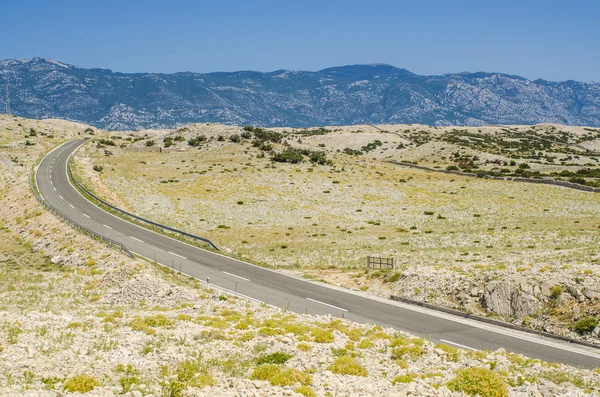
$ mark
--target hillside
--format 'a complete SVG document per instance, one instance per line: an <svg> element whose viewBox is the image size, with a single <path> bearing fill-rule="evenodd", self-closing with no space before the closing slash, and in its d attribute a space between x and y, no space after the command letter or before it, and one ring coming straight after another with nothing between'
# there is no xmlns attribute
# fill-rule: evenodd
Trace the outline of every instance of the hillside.
<svg viewBox="0 0 600 397"><path fill-rule="evenodd" d="M597 156L569 144L597 145L597 131L578 127L537 126L468 128L460 133L451 128L397 125L328 127L308 130L256 129L229 126L194 124L176 130L110 134L108 141L92 141L75 156L76 171L89 187L110 201L137 214L211 239L225 252L265 266L375 294L387 298L391 294L487 316L496 317L536 329L599 343L600 326L588 332L578 332L575 324L599 312L600 284L598 241L600 194L559 187L494 180L421 170L389 163L390 159L427 165L433 170L451 168L493 172L502 167L512 174L553 180L580 174L581 169L597 172ZM399 268L394 272L366 272L365 261L368 255L395 257ZM565 142L542 148L537 147L554 135ZM598 178L582 178L587 185L597 186ZM484 142L510 143L510 148L499 145L485 146Z"/></svg>
<svg viewBox="0 0 600 397"><path fill-rule="evenodd" d="M76 232L40 207L31 194L28 179L29 171L45 152L68 139L91 135L87 126L58 120L44 122L0 116L0 238L3 243L0 258L0 395L53 397L74 395L144 397L221 396L350 396L419 395L457 397L477 394L500 397L542 395L599 396L600 372L547 363L504 352L469 351L432 343L401 332L324 316L298 315L205 288L201 283L145 261L130 259Z"/></svg>
<svg viewBox="0 0 600 397"><path fill-rule="evenodd" d="M0 62L0 105L4 110L4 91L8 83L12 113L32 118L56 117L79 121L110 130L136 130L144 128L172 128L187 122L217 122L240 125L282 126L305 127L317 125L333 125L403 123L419 123L433 125L462 125L554 123L570 125L600 126L600 82L569 82L531 81L520 77L497 73L464 73L435 76L422 76L388 65L356 65L330 68L315 72L280 70L268 73L248 71L203 74L187 72L170 74L140 73L132 74L112 72L106 69L85 69L48 59L35 58L28 60L13 59Z"/></svg>

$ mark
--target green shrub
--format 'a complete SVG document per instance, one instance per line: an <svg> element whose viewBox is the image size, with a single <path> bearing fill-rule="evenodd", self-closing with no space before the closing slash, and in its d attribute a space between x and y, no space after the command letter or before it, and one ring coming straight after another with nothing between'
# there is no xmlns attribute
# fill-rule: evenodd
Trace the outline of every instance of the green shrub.
<svg viewBox="0 0 600 397"><path fill-rule="evenodd" d="M102 172L103 170L103 166L98 165L94 165L93 168L94 171L98 172Z"/></svg>
<svg viewBox="0 0 600 397"><path fill-rule="evenodd" d="M195 147L197 147L201 145L201 143L205 142L207 139L208 138L204 135L201 135L197 136L188 140L188 145Z"/></svg>
<svg viewBox="0 0 600 397"><path fill-rule="evenodd" d="M295 164L303 162L304 157L301 152L297 149L291 148L287 148L286 150L280 153L273 154L272 160L278 162L283 162Z"/></svg>
<svg viewBox="0 0 600 397"><path fill-rule="evenodd" d="M263 364L255 368L251 376L251 379L260 380L268 380L273 377L281 371L277 365L273 364Z"/></svg>
<svg viewBox="0 0 600 397"><path fill-rule="evenodd" d="M309 385L312 381L310 376L296 369L282 369L278 366L274 364L262 364L255 368L251 376L251 379L262 380L268 380L272 385L287 386L291 386L298 383L302 385Z"/></svg>
<svg viewBox="0 0 600 397"><path fill-rule="evenodd" d="M317 397L317 395L311 387L307 386L301 386L293 390L297 393L301 394L306 397Z"/></svg>
<svg viewBox="0 0 600 397"><path fill-rule="evenodd" d="M338 349L332 348L332 354L336 357L344 356L348 354L348 353L347 349L342 348Z"/></svg>
<svg viewBox="0 0 600 397"><path fill-rule="evenodd" d="M269 380L272 385L277 386L291 386L297 384L308 385L312 382L312 378L310 376L299 370L294 368L282 370L277 374Z"/></svg>
<svg viewBox="0 0 600 397"><path fill-rule="evenodd" d="M384 282L388 283L389 282L395 282L399 281L402 276L402 273L400 272L395 272L393 273L385 279L384 278Z"/></svg>
<svg viewBox="0 0 600 397"><path fill-rule="evenodd" d="M77 392L82 393L86 393L91 391L100 384L97 379L84 373L76 375L68 379L64 384L64 389L70 392L75 393Z"/></svg>
<svg viewBox="0 0 600 397"><path fill-rule="evenodd" d="M124 394L128 392L133 390L135 386L136 386L140 383L139 378L133 375L128 375L124 376L119 379L119 383L122 389L122 393Z"/></svg>
<svg viewBox="0 0 600 397"><path fill-rule="evenodd" d="M454 362L458 361L459 356L459 352L457 348L444 344L439 344L435 345L435 348L439 349L445 352L447 357L449 361L454 361Z"/></svg>
<svg viewBox="0 0 600 397"><path fill-rule="evenodd" d="M362 155L363 153L363 152L359 150L355 150L350 148L345 148L343 151L344 154L351 155L356 155L354 156Z"/></svg>
<svg viewBox="0 0 600 397"><path fill-rule="evenodd" d="M561 286L559 285L554 285L550 290L550 299L553 301L557 301L561 296L563 292L563 290Z"/></svg>
<svg viewBox="0 0 600 397"><path fill-rule="evenodd" d="M283 134L277 132L273 132L265 130L261 128L257 128L255 127L252 132L253 132L256 139L260 141L269 141L275 143L280 143L283 137Z"/></svg>
<svg viewBox="0 0 600 397"><path fill-rule="evenodd" d="M366 377L367 373L366 369L359 364L356 359L350 356L342 356L337 358L334 362L329 368L329 370L336 374L344 375L348 375L361 376Z"/></svg>
<svg viewBox="0 0 600 397"><path fill-rule="evenodd" d="M312 347L310 344L303 342L301 342L295 347L299 350L304 351L308 351L312 349ZM0 351L1 353L1 349Z"/></svg>
<svg viewBox="0 0 600 397"><path fill-rule="evenodd" d="M267 364L283 364L293 357L293 355L291 354L286 353L282 352L276 352L271 354L258 358L257 363L258 365Z"/></svg>
<svg viewBox="0 0 600 397"><path fill-rule="evenodd" d="M186 385L199 388L201 389L207 386L211 386L215 384L214 380L208 373L206 366L198 359L193 359L184 361L178 363L175 369L175 373L178 382L179 382L184 386Z"/></svg>
<svg viewBox="0 0 600 397"><path fill-rule="evenodd" d="M155 144L156 143L152 140L148 140L145 142L145 146L150 147L154 146Z"/></svg>
<svg viewBox="0 0 600 397"><path fill-rule="evenodd" d="M413 377L409 375L398 375L400 376L396 376L392 381L393 386L394 385L398 383L409 383L413 382Z"/></svg>
<svg viewBox="0 0 600 397"><path fill-rule="evenodd" d="M445 385L452 391L463 392L470 396L491 397L508 397L508 391L507 386L502 377L497 373L485 368L475 367L462 369L456 372L456 377Z"/></svg>
<svg viewBox="0 0 600 397"><path fill-rule="evenodd" d="M315 342L320 343L330 343L334 342L335 338L332 332L332 331L326 329L318 328L314 328L311 330L311 334L314 339Z"/></svg>
<svg viewBox="0 0 600 397"><path fill-rule="evenodd" d="M425 352L422 346L409 344L402 346L396 347L392 349L392 361L403 357L407 355L414 360L422 356Z"/></svg>
<svg viewBox="0 0 600 397"><path fill-rule="evenodd" d="M588 333L594 330L598 325L598 319L590 316L591 317L586 317L576 322L573 326L573 330L579 333L579 334L583 334Z"/></svg>

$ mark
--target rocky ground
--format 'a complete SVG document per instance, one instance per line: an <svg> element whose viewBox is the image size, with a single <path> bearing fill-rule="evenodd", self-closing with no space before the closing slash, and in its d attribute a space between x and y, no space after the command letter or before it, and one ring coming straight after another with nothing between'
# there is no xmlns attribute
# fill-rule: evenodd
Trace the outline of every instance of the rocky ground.
<svg viewBox="0 0 600 397"><path fill-rule="evenodd" d="M502 351L490 352L458 350L447 345L438 345L394 330L322 316L297 315L208 289L200 283L150 263L130 259L74 231L40 208L29 190L28 171L43 153L67 138L79 136L82 127L70 124L37 124L23 119L0 118L0 136L4 145L0 153L0 192L0 239L3 243L0 252L0 396L66 396L70 395L147 397L212 396L461 396L478 394L482 396L600 396L600 372L547 363ZM30 128L45 132L54 128L54 139L36 135L35 145L26 145L22 133Z"/></svg>
<svg viewBox="0 0 600 397"><path fill-rule="evenodd" d="M289 147L324 152L332 163L317 165L308 160L295 164L272 162L269 153L254 144L257 138L240 127L197 124L173 130L110 134L115 145L90 143L75 157L76 171L101 196L140 215L210 238L230 255L299 275L387 297L391 294L492 317L537 329L599 344L600 329L594 319L600 310L600 234L600 195L551 186L485 180L405 168L383 162L388 159L408 159L433 166L449 164L450 154L459 149L474 154L474 150L438 140L455 129L418 126L354 126L306 130L269 129L286 135L280 143L269 143L277 153ZM576 127L511 127L511 134L536 133L541 142L548 136L567 136L570 143L591 138L591 131ZM395 257L399 267L394 271L364 271L367 255ZM505 139L503 127L468 128L466 133ZM509 160L499 148L499 154L476 152L483 167L486 161ZM531 168L548 169L556 166L545 161L531 162ZM594 158L581 155L571 159L580 165ZM197 147L189 146L188 139L205 138ZM347 149L364 151L361 156L342 153ZM103 166L102 172L93 171L93 165ZM570 162L561 167L575 168ZM565 148L554 147L557 154Z"/></svg>

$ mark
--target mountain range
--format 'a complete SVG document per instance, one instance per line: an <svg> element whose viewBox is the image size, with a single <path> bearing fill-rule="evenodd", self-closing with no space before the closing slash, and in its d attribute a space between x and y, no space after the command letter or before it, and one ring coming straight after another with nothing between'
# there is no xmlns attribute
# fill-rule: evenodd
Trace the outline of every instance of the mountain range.
<svg viewBox="0 0 600 397"><path fill-rule="evenodd" d="M433 125L461 125L554 123L572 125L600 126L600 82L530 80L517 76L498 73L460 73L431 76L417 75L407 70L384 64L340 66L314 72L283 70L265 73L252 71L201 73L184 72L170 74L152 73L120 73L101 68L87 69L45 58L0 60L0 93L5 94L7 85L11 114L31 118L60 118L82 122L110 130L136 130L146 128L172 128L188 122L216 122L241 125L305 127L327 125L414 123ZM0 102L3 112L6 98L1 94Z"/></svg>

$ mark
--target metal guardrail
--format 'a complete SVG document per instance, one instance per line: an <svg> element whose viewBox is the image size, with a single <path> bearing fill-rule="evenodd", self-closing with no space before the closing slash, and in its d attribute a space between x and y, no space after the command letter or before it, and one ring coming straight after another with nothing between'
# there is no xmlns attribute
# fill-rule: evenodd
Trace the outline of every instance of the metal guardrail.
<svg viewBox="0 0 600 397"><path fill-rule="evenodd" d="M385 161L386 162L416 169L455 175L493 180L519 182L538 184L544 184L569 188L582 191L600 193L600 188L577 184L572 182L549 179L538 179L519 177L500 176L482 175L474 173L470 173L461 171L433 168L410 163L392 160Z"/></svg>
<svg viewBox="0 0 600 397"><path fill-rule="evenodd" d="M32 169L29 176L29 182L34 196L41 205L60 219L66 222L75 229L85 234L89 234L95 241L98 238L101 242L106 243L112 248L113 246L119 248L120 251L132 258L135 256L122 244L106 237L87 228L72 220L58 211L47 202L38 194L37 189L33 183L34 174Z"/></svg>
<svg viewBox="0 0 600 397"><path fill-rule="evenodd" d="M81 184L76 178L72 170L71 164L69 161L68 168L69 176L76 185L84 192L102 204L120 213L158 228L183 235L183 236L187 237L204 242L208 244L216 250L219 251L219 249L211 240L189 233L167 226L151 221L121 209L109 203L98 197L92 193Z"/></svg>
<svg viewBox="0 0 600 397"><path fill-rule="evenodd" d="M460 317L494 325L523 332L542 336L547 338L554 339L597 349L600 348L600 345L585 341L574 339L564 336L517 325L507 322L472 314L449 308L394 295L390 295L390 300L401 302L445 313Z"/></svg>

